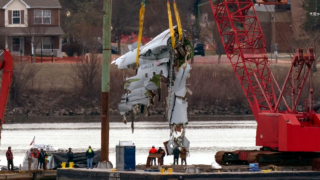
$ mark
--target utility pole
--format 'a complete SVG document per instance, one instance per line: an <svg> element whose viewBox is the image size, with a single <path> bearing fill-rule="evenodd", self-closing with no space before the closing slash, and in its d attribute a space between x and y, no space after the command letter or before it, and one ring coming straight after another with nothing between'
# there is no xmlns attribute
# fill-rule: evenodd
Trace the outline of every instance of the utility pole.
<svg viewBox="0 0 320 180"><path fill-rule="evenodd" d="M317 10L317 0L315 0L315 10L314 23L314 31L316 34L316 24Z"/></svg>
<svg viewBox="0 0 320 180"><path fill-rule="evenodd" d="M211 3L209 2L204 2L206 3L198 4L197 6L198 10L197 8L198 12L197 11L198 15L198 18L197 19L199 24L200 24L201 16L200 18L201 14L200 11L200 7L204 5ZM214 0L212 0L212 1L213 1Z"/></svg>
<svg viewBox="0 0 320 180"><path fill-rule="evenodd" d="M311 12L310 15L314 17L314 39L313 37L314 41L314 48L315 56L317 52L316 49L316 34L317 30L316 26L317 24L316 22L317 18L320 14L320 13L317 13L317 4L318 0L315 0L315 12ZM313 72L317 72L316 61L317 63L317 57L316 55L316 59L313 65Z"/></svg>
<svg viewBox="0 0 320 180"><path fill-rule="evenodd" d="M102 89L101 100L102 104L101 109L101 155L100 168L108 169L113 167L109 161L109 131L110 127L109 124L110 94L110 73L111 51L111 30L112 4L112 0L104 0L104 8L103 31L103 50L102 73Z"/></svg>
<svg viewBox="0 0 320 180"><path fill-rule="evenodd" d="M314 34L316 38L316 25L317 10L317 1L319 0L315 0L315 11L316 15L314 17ZM316 72L317 70L316 65L317 57L316 57L313 68L313 71ZM314 51L316 54L316 39L315 37L314 40Z"/></svg>

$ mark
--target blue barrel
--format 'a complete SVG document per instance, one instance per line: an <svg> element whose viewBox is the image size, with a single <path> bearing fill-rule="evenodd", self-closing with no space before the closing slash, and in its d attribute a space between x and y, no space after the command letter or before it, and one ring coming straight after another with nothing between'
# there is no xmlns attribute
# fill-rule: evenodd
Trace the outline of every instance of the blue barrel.
<svg viewBox="0 0 320 180"><path fill-rule="evenodd" d="M250 168L254 167L258 167L259 169L259 164L257 163L250 163L249 166Z"/></svg>

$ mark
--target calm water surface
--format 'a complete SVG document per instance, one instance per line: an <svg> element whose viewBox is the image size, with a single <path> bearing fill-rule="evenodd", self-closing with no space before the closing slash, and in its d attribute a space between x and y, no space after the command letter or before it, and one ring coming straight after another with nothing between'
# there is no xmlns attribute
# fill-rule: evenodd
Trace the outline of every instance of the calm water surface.
<svg viewBox="0 0 320 180"><path fill-rule="evenodd" d="M0 150L0 164L6 165L5 153L8 146L12 147L15 165L21 164L25 153L30 147L29 145L35 135L36 137L35 144L50 144L58 148L62 148L66 149L72 147L75 152L85 151L90 144L94 150L100 149L100 123L45 123L41 124L4 124L2 134ZM190 157L186 160L190 164L210 164L214 162L214 156L217 151L222 150L230 151L240 149L258 149L255 145L255 135L256 121L215 121L211 122L205 121L201 122L189 122L186 135L190 142L191 147L190 152ZM133 135L129 124L117 123L110 123L111 128L110 133L110 159L115 165L115 145L122 141L132 141L136 146L136 164L145 164L148 152L152 145L163 147L163 142L168 140L169 136L168 124L163 122L136 122L134 134ZM166 156L164 160L166 165L172 163L173 156Z"/></svg>

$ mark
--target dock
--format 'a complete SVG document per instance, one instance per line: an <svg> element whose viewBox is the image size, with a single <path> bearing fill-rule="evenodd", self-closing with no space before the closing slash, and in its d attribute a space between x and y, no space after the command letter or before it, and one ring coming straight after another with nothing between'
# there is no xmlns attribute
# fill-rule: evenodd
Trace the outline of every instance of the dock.
<svg viewBox="0 0 320 180"><path fill-rule="evenodd" d="M108 169L101 169L93 168L95 169L77 168L63 168L56 170L34 171L18 171L14 172L4 171L0 172L0 180L4 179L25 180L134 180L197 180L201 179L205 180L226 179L226 180L237 179L302 179L320 179L320 171L311 171L310 167L306 167L298 169L289 167L280 169L277 171L274 170L270 172L248 172L246 166L231 166L223 167L220 169L216 169L208 168L208 165L194 165L199 167L203 170L199 173L185 173L185 166L175 166L167 165L163 168L172 168L173 170L172 174L169 174L167 170L162 174L159 172L149 172L142 170L143 165L138 165L136 171L117 171L113 172Z"/></svg>
<svg viewBox="0 0 320 180"><path fill-rule="evenodd" d="M57 171L55 170L47 170L43 171L17 171L13 172L5 171L1 171L0 176L0 180L4 179L21 180L56 180Z"/></svg>
<svg viewBox="0 0 320 180"><path fill-rule="evenodd" d="M306 171L273 171L268 173L260 172L205 172L197 174L192 173L188 173L174 172L171 175L166 172L163 175L159 172L147 172L142 170L130 171L121 171L111 172L111 170L99 169L57 169L57 176L56 180L97 180L101 179L118 180L177 180L204 180L227 179L229 180L234 179L283 179L320 179L320 172Z"/></svg>

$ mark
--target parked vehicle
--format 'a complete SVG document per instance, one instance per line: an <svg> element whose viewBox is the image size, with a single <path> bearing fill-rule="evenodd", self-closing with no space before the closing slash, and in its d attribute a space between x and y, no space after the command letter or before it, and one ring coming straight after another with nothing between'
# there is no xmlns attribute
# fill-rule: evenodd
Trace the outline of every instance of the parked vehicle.
<svg viewBox="0 0 320 180"><path fill-rule="evenodd" d="M194 55L198 55L205 56L205 45L201 43L196 43L194 46Z"/></svg>
<svg viewBox="0 0 320 180"><path fill-rule="evenodd" d="M118 52L117 47L113 46L111 46L111 53L114 54L118 54ZM99 51L99 53L103 53L103 48L102 45L99 49L98 53Z"/></svg>

